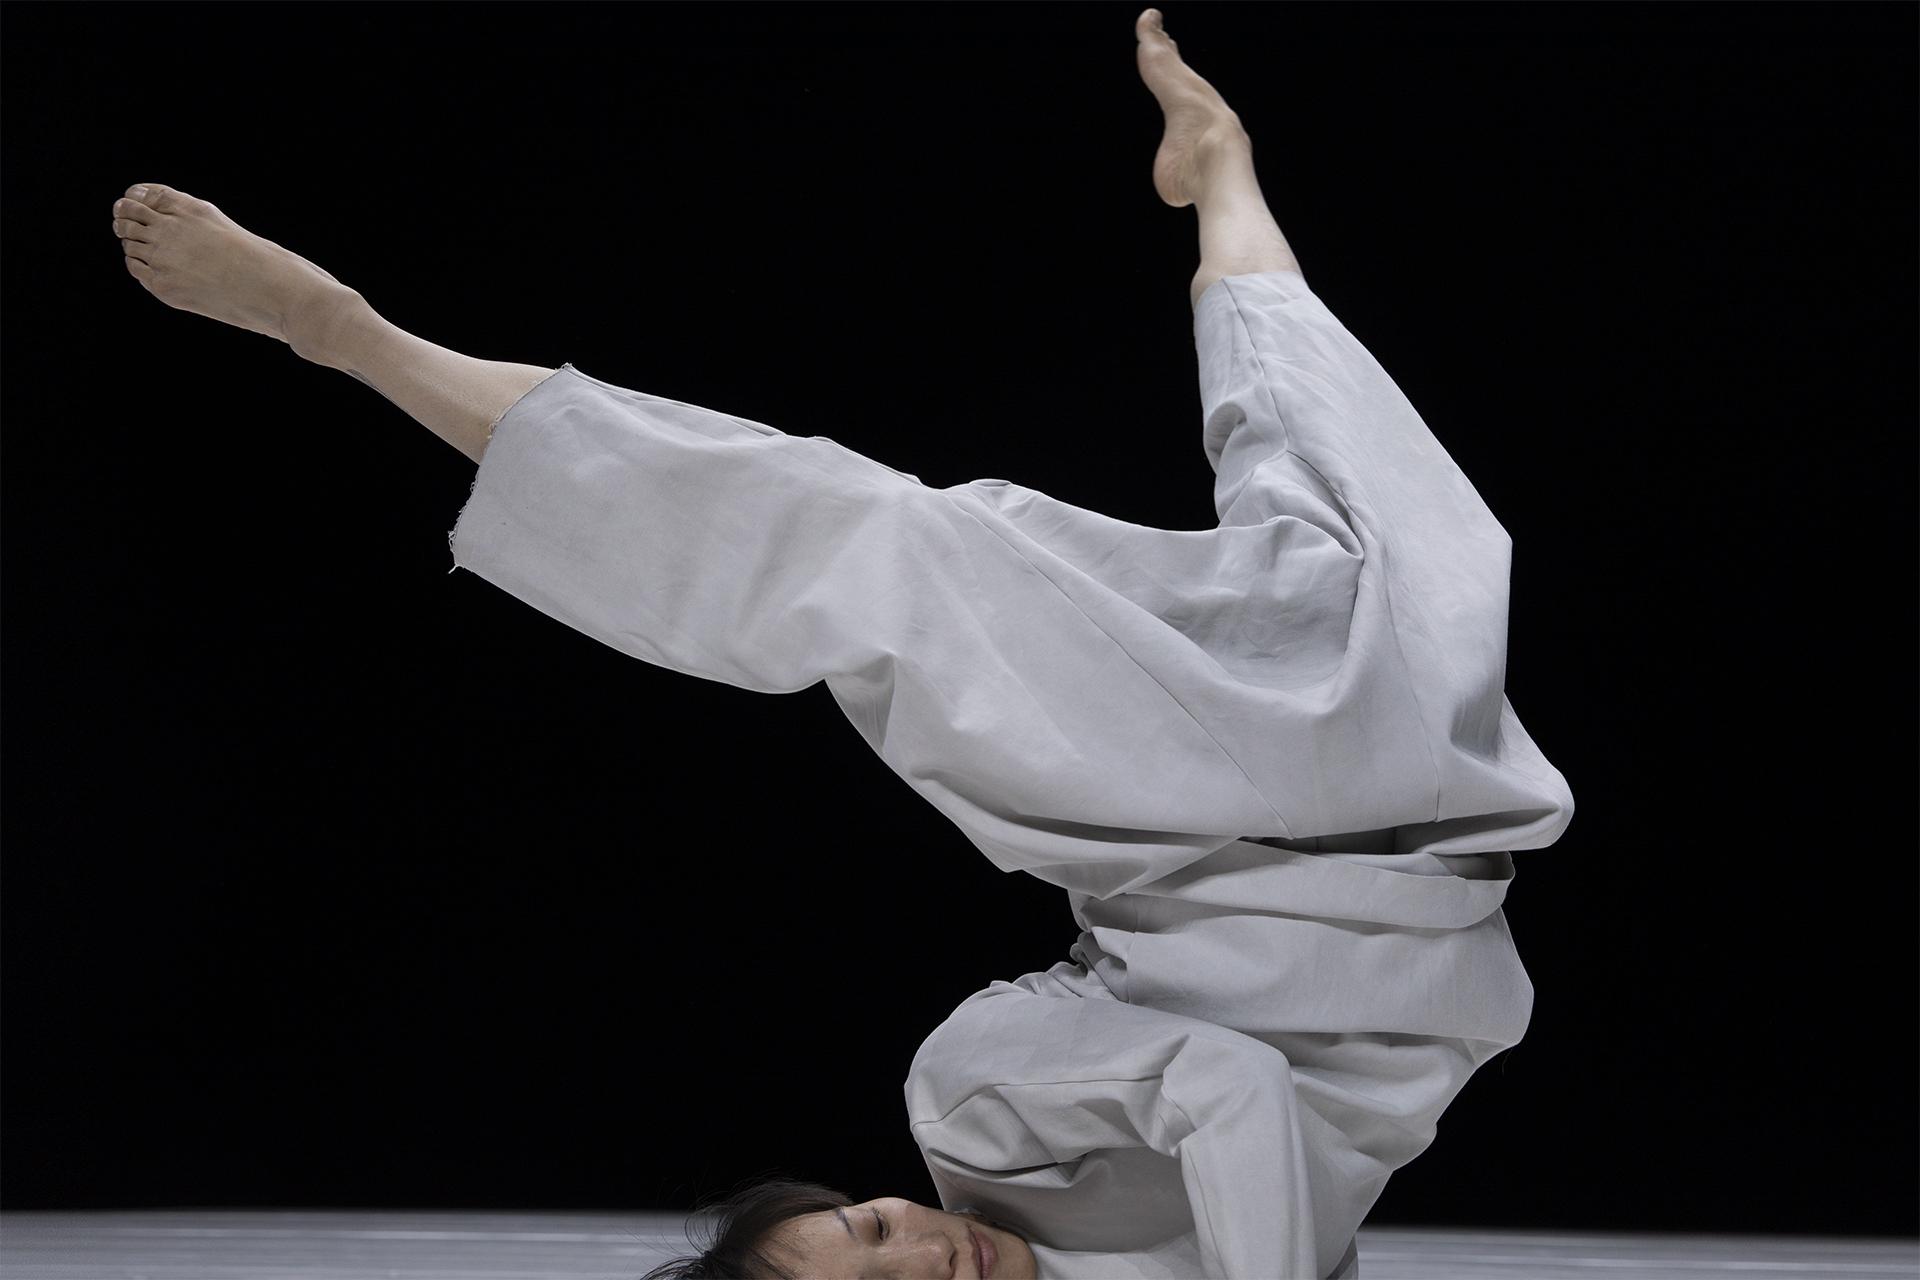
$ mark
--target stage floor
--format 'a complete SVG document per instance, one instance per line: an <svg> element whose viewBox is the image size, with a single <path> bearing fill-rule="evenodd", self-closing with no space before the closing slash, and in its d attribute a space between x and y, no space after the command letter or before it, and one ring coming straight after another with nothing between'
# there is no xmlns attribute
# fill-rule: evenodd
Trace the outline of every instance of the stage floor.
<svg viewBox="0 0 1920 1280"><path fill-rule="evenodd" d="M145 1211L0 1213L0 1275L7 1280L586 1280L633 1280L685 1247L686 1214L622 1214L399 1211ZM1395 1228L1363 1228L1359 1236L1360 1280L1689 1280L1736 1275L1757 1280L1920 1280L1920 1241L1841 1238Z"/></svg>

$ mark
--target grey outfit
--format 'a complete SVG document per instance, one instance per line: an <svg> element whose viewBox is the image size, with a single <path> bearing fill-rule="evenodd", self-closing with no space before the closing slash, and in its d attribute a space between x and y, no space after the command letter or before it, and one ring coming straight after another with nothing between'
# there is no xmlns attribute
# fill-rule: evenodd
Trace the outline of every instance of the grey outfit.
<svg viewBox="0 0 1920 1280"><path fill-rule="evenodd" d="M794 692L821 681L882 762L954 823L992 863L1060 885L1082 930L1068 960L969 996L919 1047L904 1087L911 1128L945 1207L974 1207L1025 1235L1047 1280L1148 1276L1317 1277L1356 1275L1355 1233L1391 1174L1431 1143L1439 1116L1478 1065L1525 1034L1534 996L1501 910L1517 850L1552 845L1572 819L1572 791L1523 728L1504 692L1510 538L1386 372L1295 271L1228 276L1202 294L1194 314L1205 453L1214 471L1215 528L1171 531L1127 523L997 478L939 488L834 443L614 385L563 364L498 421L449 541L456 563L561 622L645 662L762 693Z"/></svg>

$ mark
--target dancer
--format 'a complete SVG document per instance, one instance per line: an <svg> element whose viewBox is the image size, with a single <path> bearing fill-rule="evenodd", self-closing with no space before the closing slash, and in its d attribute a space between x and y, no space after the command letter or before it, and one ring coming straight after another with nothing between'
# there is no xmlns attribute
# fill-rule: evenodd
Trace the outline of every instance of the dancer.
<svg viewBox="0 0 1920 1280"><path fill-rule="evenodd" d="M731 1199L710 1249L657 1270L654 1277L1320 1277L1357 1275L1356 1231L1392 1174L1432 1142L1438 1117L1480 1065L1525 1034L1534 996L1501 910L1517 849L1552 845L1572 818L1571 790L1523 729L1503 691L1510 538L1392 380L1312 290L1265 203L1240 119L1181 56L1152 8L1136 19L1138 69L1167 118L1152 177L1163 201L1197 210L1202 258L1189 293L1217 528L1174 531L1129 524L995 478L940 489L838 444L620 386L577 370L475 360L398 330L351 288L182 191L142 183L114 207L129 270L162 302L285 340L303 358L359 377L480 465L449 540L454 563L584 634L655 665L761 692L794 692L822 681L877 755L1004 871L1022 870L1064 888L1081 932L1068 961L974 993L920 1045L904 1087L908 1116L943 1208L772 1179Z"/></svg>

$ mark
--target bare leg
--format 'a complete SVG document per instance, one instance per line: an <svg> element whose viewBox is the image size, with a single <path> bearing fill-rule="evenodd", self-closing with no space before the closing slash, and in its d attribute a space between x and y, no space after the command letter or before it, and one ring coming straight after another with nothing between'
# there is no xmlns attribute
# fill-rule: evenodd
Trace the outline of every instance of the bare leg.
<svg viewBox="0 0 1920 1280"><path fill-rule="evenodd" d="M402 410L478 464L495 425L513 403L555 370L547 367L479 359L428 342L389 323L356 295L312 354L304 358L347 373L379 391Z"/></svg>
<svg viewBox="0 0 1920 1280"><path fill-rule="evenodd" d="M1222 276L1276 270L1301 271L1297 261L1266 204L1254 172L1250 140L1239 119L1212 86L1184 63L1173 40L1163 31L1159 10L1147 9L1136 19L1137 61L1142 79L1158 100L1166 116L1166 130L1154 163L1154 183L1163 201L1174 207L1196 206L1199 222L1201 264L1192 282L1189 301L1196 306L1201 293Z"/></svg>
<svg viewBox="0 0 1920 1280"><path fill-rule="evenodd" d="M114 206L114 231L121 238L127 269L163 303L287 342L300 358L346 372L371 386L477 464L495 423L519 397L554 370L540 366L478 359L432 344L396 327L376 314L361 295L307 260L244 229L209 202L151 182L131 188Z"/></svg>
<svg viewBox="0 0 1920 1280"><path fill-rule="evenodd" d="M361 295L297 254L247 231L206 200L157 184L140 184L114 204L114 231L122 240L127 269L163 303L286 341L301 358L344 371L366 383L478 464L494 425L513 403L554 370L541 366L478 359L432 344L391 324L372 310ZM1156 189L1172 207L1197 207L1202 261L1191 285L1190 302L1223 275L1300 268L1267 206L1254 174L1250 142L1238 119L1213 87L1185 64L1153 8L1136 19L1138 70L1166 113L1166 131L1153 168Z"/></svg>

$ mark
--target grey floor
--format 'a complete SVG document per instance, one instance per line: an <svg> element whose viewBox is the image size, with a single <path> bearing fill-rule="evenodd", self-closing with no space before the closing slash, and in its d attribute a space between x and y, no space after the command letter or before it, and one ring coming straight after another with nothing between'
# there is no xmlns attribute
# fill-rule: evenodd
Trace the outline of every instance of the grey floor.
<svg viewBox="0 0 1920 1280"><path fill-rule="evenodd" d="M0 1276L15 1280L632 1280L685 1246L686 1214L558 1214L435 1212L153 1210L149 1211L0 1213ZM1602 1280L1685 1280L1736 1275L1755 1280L1920 1280L1920 1241L1801 1237L1413 1229L1382 1226L1360 1231L1359 1249L1362 1280Z"/></svg>

